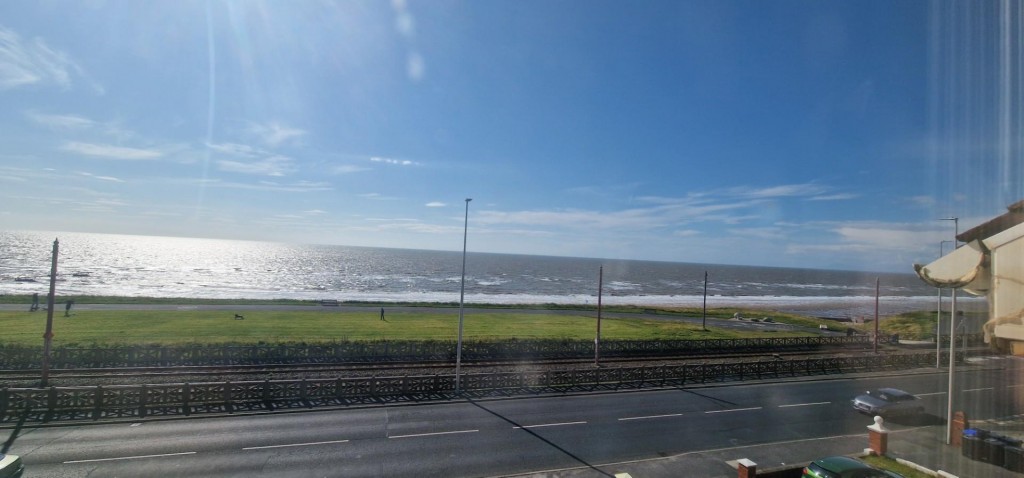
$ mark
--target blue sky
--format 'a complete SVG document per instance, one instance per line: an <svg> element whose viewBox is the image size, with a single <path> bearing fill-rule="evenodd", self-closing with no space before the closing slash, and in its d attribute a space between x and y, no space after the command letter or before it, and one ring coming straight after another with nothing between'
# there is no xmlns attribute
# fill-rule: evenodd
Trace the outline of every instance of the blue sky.
<svg viewBox="0 0 1024 478"><path fill-rule="evenodd" d="M1006 205L1024 198L1020 156L1023 120L1020 5L998 3L778 1L269 1L16 1L0 2L0 221L4 228L206 237L461 251L465 198L473 198L469 211L469 251L911 272L911 263L933 261L953 226L937 218L959 216L961 231L1003 212Z"/></svg>

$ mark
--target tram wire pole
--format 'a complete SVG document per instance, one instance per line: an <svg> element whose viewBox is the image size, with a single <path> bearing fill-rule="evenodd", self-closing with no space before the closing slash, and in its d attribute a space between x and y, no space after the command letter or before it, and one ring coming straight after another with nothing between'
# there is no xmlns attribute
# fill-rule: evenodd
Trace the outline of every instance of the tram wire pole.
<svg viewBox="0 0 1024 478"><path fill-rule="evenodd" d="M457 395L461 393L461 373L461 364L463 337L464 307L465 274L466 266L466 249L468 233L468 209L471 198L465 198L465 205L464 240L463 248L462 267L462 274L460 290L459 320L458 327L457 353L456 362L455 391Z"/></svg>
<svg viewBox="0 0 1024 478"><path fill-rule="evenodd" d="M601 332L602 304L603 274L603 266L600 266L599 271L599 284L597 310L597 324L595 340L594 358L595 366L599 367L599 352Z"/></svg>
<svg viewBox="0 0 1024 478"><path fill-rule="evenodd" d="M51 355L53 332L52 334L53 313L55 306L55 284L57 269L57 261L59 246L59 241L55 238L53 244L51 266L49 292L47 300L47 317L44 337L44 345L42 361L41 380L41 387L46 388L48 384Z"/></svg>

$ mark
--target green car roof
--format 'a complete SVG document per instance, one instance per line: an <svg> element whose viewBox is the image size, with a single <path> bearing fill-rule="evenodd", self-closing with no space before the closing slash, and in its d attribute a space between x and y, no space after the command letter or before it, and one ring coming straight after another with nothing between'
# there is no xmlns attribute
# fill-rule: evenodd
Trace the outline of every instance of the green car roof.
<svg viewBox="0 0 1024 478"><path fill-rule="evenodd" d="M859 460L850 457L842 456L834 456L817 460L814 462L830 471L841 472L852 470L871 468L869 465Z"/></svg>
<svg viewBox="0 0 1024 478"><path fill-rule="evenodd" d="M813 461L813 464L831 474L838 475L845 475L847 471L862 470L872 470L878 475L872 474L872 476L887 476L898 477L903 475L877 469L857 459L845 456L833 456Z"/></svg>

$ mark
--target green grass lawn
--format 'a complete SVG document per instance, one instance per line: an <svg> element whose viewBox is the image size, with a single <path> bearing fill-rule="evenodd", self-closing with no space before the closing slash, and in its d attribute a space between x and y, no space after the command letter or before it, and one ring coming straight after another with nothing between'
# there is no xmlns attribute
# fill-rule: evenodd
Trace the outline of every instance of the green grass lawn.
<svg viewBox="0 0 1024 478"><path fill-rule="evenodd" d="M922 472L913 468L901 464L892 458L876 456L865 456L860 459L871 465L881 469L892 471L902 474L905 478L931 478L931 475Z"/></svg>
<svg viewBox="0 0 1024 478"><path fill-rule="evenodd" d="M881 333L886 335L899 334L901 339L922 340L933 340L935 335L936 311L915 311L892 316L882 319L879 324ZM963 316L977 320L987 317L987 312L966 311ZM864 324L851 326L865 333L873 332L873 323ZM948 310L946 316L948 320Z"/></svg>
<svg viewBox="0 0 1024 478"><path fill-rule="evenodd" d="M245 344L264 343L312 343L342 340L456 340L459 315L455 312L439 313L426 312L388 313L386 321L381 321L375 308L362 312L331 312L317 309L308 311L245 311L245 320L235 320L231 311L106 311L78 310L70 317L63 317L63 310L54 313L54 346L86 345L143 344L165 345L231 343ZM593 340L596 326L595 315L583 312L578 315L495 312L466 314L464 322L464 339L470 340L507 339L556 339ZM698 325L665 320L613 319L603 318L602 323L602 339L703 339L752 337L807 336L809 332L751 332L709 328L706 332ZM30 345L42 343L46 312L0 311L0 343Z"/></svg>

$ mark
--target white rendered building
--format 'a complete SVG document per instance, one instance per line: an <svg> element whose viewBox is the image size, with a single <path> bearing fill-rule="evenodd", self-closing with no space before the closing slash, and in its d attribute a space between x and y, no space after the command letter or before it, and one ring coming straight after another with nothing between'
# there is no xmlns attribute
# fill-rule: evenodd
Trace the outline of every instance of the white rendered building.
<svg viewBox="0 0 1024 478"><path fill-rule="evenodd" d="M939 288L955 288L977 296L985 296L988 300L989 319L983 327L986 342L999 350L1024 356L1024 201L1020 201L1009 206L1006 213L958 235L956 239L964 244L951 253L925 266L915 265L916 273L926 282Z"/></svg>

